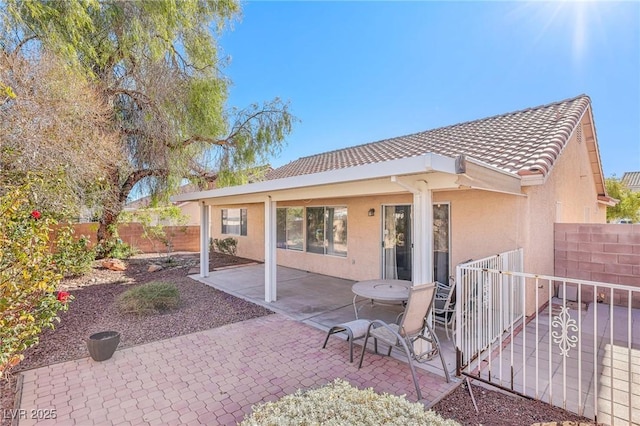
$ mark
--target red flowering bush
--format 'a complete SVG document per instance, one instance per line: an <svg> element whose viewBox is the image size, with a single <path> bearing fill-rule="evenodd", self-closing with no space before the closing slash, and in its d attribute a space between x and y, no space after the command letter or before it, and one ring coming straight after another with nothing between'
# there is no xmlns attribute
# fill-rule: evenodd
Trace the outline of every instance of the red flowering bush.
<svg viewBox="0 0 640 426"><path fill-rule="evenodd" d="M67 292L55 292L62 278L64 271L54 264L49 238L54 220L33 209L29 197L28 187L5 188L0 195L0 313L0 377L23 359L22 352L37 343L40 332L45 328L53 328L54 321L58 321L57 312L68 309L67 302L73 299Z"/></svg>

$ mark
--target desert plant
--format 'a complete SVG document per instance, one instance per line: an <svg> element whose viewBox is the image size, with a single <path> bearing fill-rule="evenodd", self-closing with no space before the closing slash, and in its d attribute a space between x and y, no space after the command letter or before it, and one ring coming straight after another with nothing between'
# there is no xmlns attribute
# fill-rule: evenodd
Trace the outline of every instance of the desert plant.
<svg viewBox="0 0 640 426"><path fill-rule="evenodd" d="M89 239L83 235L77 239L73 239L74 229L69 226L65 226L58 229L57 233L59 242L57 243L53 257L56 266L62 272L64 276L76 276L86 274L91 268L92 264L95 259L95 251L89 247Z"/></svg>
<svg viewBox="0 0 640 426"><path fill-rule="evenodd" d="M286 396L275 402L269 402L252 407L254 411L243 420L241 426L266 425L298 425L302 424L313 425L343 425L347 424L356 425L420 425L451 426L458 425L456 421L444 419L432 411L426 411L422 403L411 403L403 396L396 396L385 393L381 395L374 392L371 388L360 390L352 386L348 382L341 379L336 380L320 388L303 392L299 390L294 394Z"/></svg>
<svg viewBox="0 0 640 426"><path fill-rule="evenodd" d="M153 246L155 252L160 253L158 243L161 243L166 249L168 256L173 252L173 241L176 235L176 230L167 232L166 226L179 227L177 232L186 233L186 227L184 226L188 221L188 216L185 215L180 208L174 205L165 205L167 206L151 207L142 208L132 212L125 212L121 214L120 222L133 222L141 224L143 232L142 236L148 240Z"/></svg>
<svg viewBox="0 0 640 426"><path fill-rule="evenodd" d="M95 251L95 255L97 259L108 257L116 259L127 259L139 252L136 249L127 243L118 238L110 240L106 240L96 246Z"/></svg>
<svg viewBox="0 0 640 426"><path fill-rule="evenodd" d="M45 328L53 328L54 321L58 321L57 312L68 308L66 302L72 299L67 292L55 292L66 270L65 265L55 265L51 251L50 238L55 220L35 208L34 200L28 184L17 187L5 187L0 190L0 313L0 378L23 359L23 351L38 343L40 332ZM65 234L59 235L55 244L59 247L67 244Z"/></svg>
<svg viewBox="0 0 640 426"><path fill-rule="evenodd" d="M151 282L130 289L120 295L117 300L118 307L122 313L133 313L139 315L146 315L160 312L175 308L179 305L180 298L178 289L174 284L163 282Z"/></svg>
<svg viewBox="0 0 640 426"><path fill-rule="evenodd" d="M212 245L218 252L235 256L237 251L237 239L232 237L228 237L224 239L218 239L216 238L212 240Z"/></svg>

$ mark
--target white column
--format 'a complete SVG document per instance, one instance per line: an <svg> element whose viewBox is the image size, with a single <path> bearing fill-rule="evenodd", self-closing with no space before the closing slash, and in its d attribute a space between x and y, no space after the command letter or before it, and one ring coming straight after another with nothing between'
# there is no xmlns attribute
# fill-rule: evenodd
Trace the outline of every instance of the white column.
<svg viewBox="0 0 640 426"><path fill-rule="evenodd" d="M209 250L210 228L210 206L206 205L203 200L200 209L200 277L204 278L209 276Z"/></svg>
<svg viewBox="0 0 640 426"><path fill-rule="evenodd" d="M432 193L425 182L418 182L416 185L417 191L413 193L414 215L414 245L413 268L413 280L414 284L430 283L433 282L433 216Z"/></svg>
<svg viewBox="0 0 640 426"><path fill-rule="evenodd" d="M275 249L276 243L276 203L272 201L270 196L265 200L264 223L265 240L264 253L265 261L264 265L265 271L265 302L275 302L277 298L276 251Z"/></svg>

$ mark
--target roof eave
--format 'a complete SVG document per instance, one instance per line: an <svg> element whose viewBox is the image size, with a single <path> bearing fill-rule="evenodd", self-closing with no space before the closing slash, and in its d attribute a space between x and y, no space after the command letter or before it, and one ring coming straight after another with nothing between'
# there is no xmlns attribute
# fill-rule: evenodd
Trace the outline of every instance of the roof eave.
<svg viewBox="0 0 640 426"><path fill-rule="evenodd" d="M428 153L423 155L338 169L317 173L272 180L224 188L176 195L170 198L173 202L197 201L206 199L258 193L265 193L282 190L295 189L340 183L351 182L394 176L398 176L429 172L439 172L455 174L457 170L456 159L432 153Z"/></svg>

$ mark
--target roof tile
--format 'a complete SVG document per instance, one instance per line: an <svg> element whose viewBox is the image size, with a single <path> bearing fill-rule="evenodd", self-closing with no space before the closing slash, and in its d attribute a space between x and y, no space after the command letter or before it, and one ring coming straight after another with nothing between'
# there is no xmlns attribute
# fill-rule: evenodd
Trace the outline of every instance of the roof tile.
<svg viewBox="0 0 640 426"><path fill-rule="evenodd" d="M432 153L452 157L462 154L484 162L508 172L524 174L539 173L547 175L591 101L587 95L581 95L574 98L550 104L454 125L323 153L298 159L268 173L266 177L270 180L315 173L402 158L412 157Z"/></svg>

